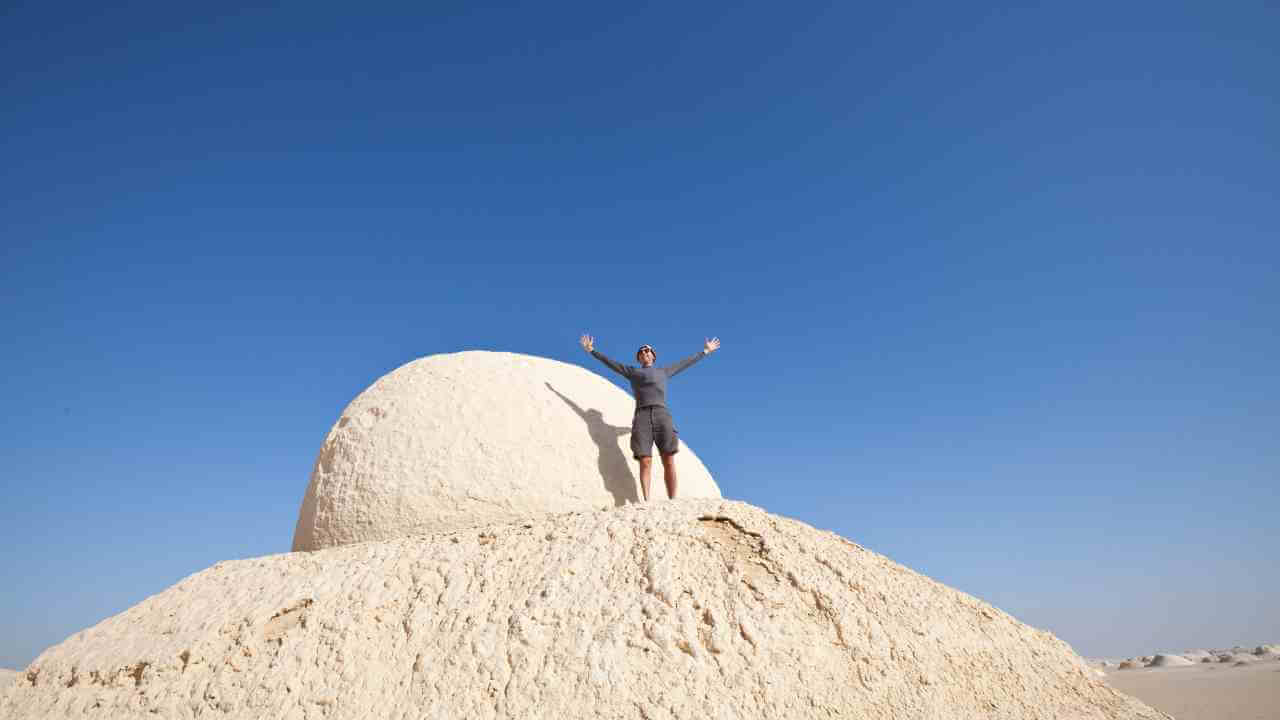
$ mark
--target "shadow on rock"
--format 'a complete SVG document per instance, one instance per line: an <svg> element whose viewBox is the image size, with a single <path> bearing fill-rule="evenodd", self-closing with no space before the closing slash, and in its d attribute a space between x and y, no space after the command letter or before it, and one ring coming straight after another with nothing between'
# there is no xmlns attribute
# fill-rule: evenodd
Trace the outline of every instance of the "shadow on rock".
<svg viewBox="0 0 1280 720"><path fill-rule="evenodd" d="M616 506L621 506L628 502L638 502L639 498L635 480L626 457L618 447L617 438L630 433L632 428L609 425L604 421L602 411L595 409L584 409L558 391L549 383L545 383L548 388L575 411L574 412L586 423L590 436L598 449L598 468L606 490L613 496Z"/></svg>

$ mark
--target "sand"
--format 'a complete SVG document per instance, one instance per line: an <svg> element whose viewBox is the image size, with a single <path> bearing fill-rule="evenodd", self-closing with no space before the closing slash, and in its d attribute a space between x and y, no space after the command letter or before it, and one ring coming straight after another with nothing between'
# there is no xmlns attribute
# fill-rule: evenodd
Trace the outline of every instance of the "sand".
<svg viewBox="0 0 1280 720"><path fill-rule="evenodd" d="M1114 688L1131 695L1179 720L1275 720L1280 717L1280 661L1260 659L1244 665L1217 663L1198 663L1188 666L1151 667L1125 670L1108 668L1105 679Z"/></svg>

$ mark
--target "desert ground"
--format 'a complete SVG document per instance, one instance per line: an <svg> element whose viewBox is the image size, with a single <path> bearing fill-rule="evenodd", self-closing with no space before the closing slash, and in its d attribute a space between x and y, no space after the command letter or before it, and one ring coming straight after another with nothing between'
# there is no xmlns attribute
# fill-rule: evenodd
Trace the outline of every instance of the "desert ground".
<svg viewBox="0 0 1280 720"><path fill-rule="evenodd" d="M1116 689L1131 695L1179 720L1280 720L1280 645L1260 645L1252 648L1237 647L1224 650L1192 650L1181 653L1164 653L1124 659L1094 660L1094 664L1105 672L1107 682Z"/></svg>

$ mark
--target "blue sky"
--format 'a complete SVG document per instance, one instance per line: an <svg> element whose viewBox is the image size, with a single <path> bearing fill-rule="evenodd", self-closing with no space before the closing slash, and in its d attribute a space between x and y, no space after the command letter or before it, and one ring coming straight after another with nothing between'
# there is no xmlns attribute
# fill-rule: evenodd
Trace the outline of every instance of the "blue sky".
<svg viewBox="0 0 1280 720"><path fill-rule="evenodd" d="M836 532L990 602L1094 655L1280 640L1275 562L1280 504L1280 130L1280 11L1263 3L1090 3L1026 6L709 3L485 5L283 3L269 9L139 3L122 9L18 3L1 10L0 321L8 350L0 357L0 492L0 667L23 667L43 649L218 561L287 551L315 452L344 405L377 377L419 356L479 348L547 356L606 373L575 345L584 331L616 357L647 341L674 359L718 334L723 350L673 383L671 402L682 431L728 495Z"/></svg>

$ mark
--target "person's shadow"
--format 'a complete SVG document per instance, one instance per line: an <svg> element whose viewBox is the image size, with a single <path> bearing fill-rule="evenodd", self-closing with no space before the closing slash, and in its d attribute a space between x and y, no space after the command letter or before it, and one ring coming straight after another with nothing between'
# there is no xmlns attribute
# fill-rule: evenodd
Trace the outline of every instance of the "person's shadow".
<svg viewBox="0 0 1280 720"><path fill-rule="evenodd" d="M605 423L602 412L596 409L584 410L570 399L557 391L550 383L545 383L547 387L573 409L586 424L591 438L598 448L598 468L606 490L613 496L616 506L621 506L628 502L639 502L639 497L635 480L626 457L618 447L617 438L630 433L632 428L613 426Z"/></svg>

